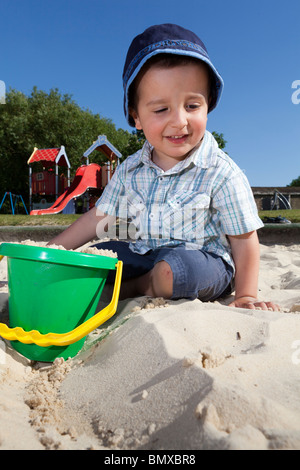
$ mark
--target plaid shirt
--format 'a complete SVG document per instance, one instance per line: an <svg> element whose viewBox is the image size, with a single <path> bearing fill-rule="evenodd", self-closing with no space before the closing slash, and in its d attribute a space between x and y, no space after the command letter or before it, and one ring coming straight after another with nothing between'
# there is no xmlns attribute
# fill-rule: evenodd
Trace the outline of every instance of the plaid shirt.
<svg viewBox="0 0 300 470"><path fill-rule="evenodd" d="M164 171L152 162L151 157L152 148L147 141L142 149L129 157L118 167L97 203L97 207L105 213L130 221L129 232L134 232L135 243L131 242L130 247L133 251L142 254L154 249L165 246L184 246L188 249L200 249L217 254L233 266L230 248L226 235L238 235L255 230L263 226L258 214L251 188L245 175L226 153L219 149L218 144L207 130L201 144L184 160L179 162L169 170Z"/></svg>

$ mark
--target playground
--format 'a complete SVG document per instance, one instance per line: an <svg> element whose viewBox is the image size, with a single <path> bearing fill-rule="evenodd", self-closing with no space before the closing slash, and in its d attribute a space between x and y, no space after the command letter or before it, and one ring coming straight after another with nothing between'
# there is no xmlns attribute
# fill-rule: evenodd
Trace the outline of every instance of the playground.
<svg viewBox="0 0 300 470"><path fill-rule="evenodd" d="M9 200L12 214L15 215L16 211L18 214L19 205L21 202L23 206L27 215L28 215L27 207L26 206L23 199L22 195L17 195L10 192L5 192L1 202L0 205L0 211L7 197Z"/></svg>
<svg viewBox="0 0 300 470"><path fill-rule="evenodd" d="M20 210L31 216L57 214L73 214L86 212L93 207L96 201L111 178L116 167L120 162L121 154L107 139L105 135L100 135L84 153L82 159L85 163L76 169L74 180L70 182L70 171L71 167L65 147L44 149L35 148L27 162L29 169L29 210L24 201L28 199L23 195L5 191L0 204L0 212L5 202L9 204L12 216L18 214ZM95 150L101 152L108 159L102 166L89 161L91 153ZM67 177L63 171L67 170Z"/></svg>

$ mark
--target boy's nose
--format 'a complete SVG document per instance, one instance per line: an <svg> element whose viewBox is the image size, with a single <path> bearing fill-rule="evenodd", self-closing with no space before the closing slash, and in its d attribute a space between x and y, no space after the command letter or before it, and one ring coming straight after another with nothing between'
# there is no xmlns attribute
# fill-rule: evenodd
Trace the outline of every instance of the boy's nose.
<svg viewBox="0 0 300 470"><path fill-rule="evenodd" d="M173 128L177 127L175 128L181 129L186 126L188 125L187 113L185 109L175 109L171 115L170 123Z"/></svg>

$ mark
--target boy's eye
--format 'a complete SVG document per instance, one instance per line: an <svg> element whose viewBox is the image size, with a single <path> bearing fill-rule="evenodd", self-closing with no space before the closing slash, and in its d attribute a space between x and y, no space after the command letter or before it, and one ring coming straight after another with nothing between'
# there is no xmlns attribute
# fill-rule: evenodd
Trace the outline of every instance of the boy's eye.
<svg viewBox="0 0 300 470"><path fill-rule="evenodd" d="M163 108L153 111L157 114L161 113L167 110L167 108Z"/></svg>
<svg viewBox="0 0 300 470"><path fill-rule="evenodd" d="M189 104L187 105L187 109L194 110L194 109L198 109L200 106L200 104L196 104L197 103L193 104Z"/></svg>

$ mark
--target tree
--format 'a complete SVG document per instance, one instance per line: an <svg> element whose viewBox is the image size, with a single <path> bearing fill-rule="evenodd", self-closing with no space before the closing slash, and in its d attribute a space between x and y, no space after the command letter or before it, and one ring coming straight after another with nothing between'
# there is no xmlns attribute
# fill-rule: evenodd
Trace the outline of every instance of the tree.
<svg viewBox="0 0 300 470"><path fill-rule="evenodd" d="M224 138L223 133L221 133L219 134L214 131L213 130L212 134L216 140L220 149L224 149L226 145L227 141Z"/></svg>
<svg viewBox="0 0 300 470"><path fill-rule="evenodd" d="M33 149L28 128L28 105L27 98L21 93L13 90L11 93L7 93L6 104L0 107L0 159L1 163L0 182L1 190L13 192L17 194L24 194L24 174L28 175L28 168L26 168L26 156L28 159Z"/></svg>
<svg viewBox="0 0 300 470"><path fill-rule="evenodd" d="M291 187L300 187L300 175L299 177L293 180L292 181L289 185L286 186Z"/></svg>

